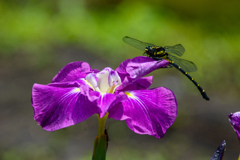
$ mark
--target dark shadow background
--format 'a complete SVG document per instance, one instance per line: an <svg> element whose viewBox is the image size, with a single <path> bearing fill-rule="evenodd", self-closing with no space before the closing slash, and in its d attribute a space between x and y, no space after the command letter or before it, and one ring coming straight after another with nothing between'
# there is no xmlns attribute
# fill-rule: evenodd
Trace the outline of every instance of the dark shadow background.
<svg viewBox="0 0 240 160"><path fill-rule="evenodd" d="M142 54L142 52L122 42L122 37L126 35L148 42L163 46L181 43L186 49L183 58L193 61L198 66L198 71L190 74L197 80L206 91L211 99L209 102L204 100L194 85L176 69L161 69L153 72L154 80L152 87L163 86L167 87L174 91L178 101L179 109L178 116L174 124L168 131L163 139L159 139L145 135L137 135L127 128L126 123L109 119L107 123L110 139L107 159L122 160L139 160L143 159L154 160L201 160L209 159L224 139L227 143L227 148L224 159L237 159L240 149L238 140L228 120L228 113L239 111L240 75L240 23L239 19L240 15L239 9L240 1L232 0L227 1L189 0L176 1L170 0L135 0L131 1L123 0L57 0L47 1L25 0L11 0L7 1L0 1L0 114L0 160L64 160L91 159L93 144L97 131L97 117L93 116L83 123L54 132L48 132L42 129L33 119L33 110L31 106L31 92L33 83L48 84L63 66L73 61L87 61L93 68L102 69L108 66L114 69L125 59L134 57Z"/></svg>

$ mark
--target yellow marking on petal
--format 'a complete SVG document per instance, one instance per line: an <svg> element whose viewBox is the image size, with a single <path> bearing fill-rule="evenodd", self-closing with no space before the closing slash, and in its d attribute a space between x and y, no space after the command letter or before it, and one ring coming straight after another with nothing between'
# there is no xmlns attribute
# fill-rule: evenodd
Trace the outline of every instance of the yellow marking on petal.
<svg viewBox="0 0 240 160"><path fill-rule="evenodd" d="M113 84L112 87L109 88L107 92L108 93L112 93L112 95L115 91L117 85Z"/></svg>
<svg viewBox="0 0 240 160"><path fill-rule="evenodd" d="M99 88L100 87L96 87L95 90L93 87L94 90L99 92L102 93Z"/></svg>
<svg viewBox="0 0 240 160"><path fill-rule="evenodd" d="M87 81L86 82L90 87L94 89L92 85Z"/></svg>
<svg viewBox="0 0 240 160"><path fill-rule="evenodd" d="M72 90L74 91L72 92L80 92L80 88L76 88Z"/></svg>
<svg viewBox="0 0 240 160"><path fill-rule="evenodd" d="M96 89L91 85L92 84L87 81L88 80L83 79L86 83L88 85L94 90Z"/></svg>
<svg viewBox="0 0 240 160"><path fill-rule="evenodd" d="M129 92L125 92L125 94L129 97L134 97L134 95L133 95Z"/></svg>

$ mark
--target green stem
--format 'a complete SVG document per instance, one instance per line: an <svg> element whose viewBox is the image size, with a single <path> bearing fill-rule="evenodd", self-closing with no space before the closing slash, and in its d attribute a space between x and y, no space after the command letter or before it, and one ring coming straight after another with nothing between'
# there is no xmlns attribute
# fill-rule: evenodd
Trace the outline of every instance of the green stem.
<svg viewBox="0 0 240 160"><path fill-rule="evenodd" d="M95 138L94 145L92 160L105 160L106 158L107 147L108 141L107 143L108 139L108 138L106 134L105 133L105 123L108 116L108 112L103 118L100 118L98 114L98 122L99 126L98 131L98 136Z"/></svg>
<svg viewBox="0 0 240 160"><path fill-rule="evenodd" d="M98 121L99 126L98 131L98 137L100 137L104 135L105 125L105 123L109 113L105 113L107 114L102 118L101 119L98 114Z"/></svg>

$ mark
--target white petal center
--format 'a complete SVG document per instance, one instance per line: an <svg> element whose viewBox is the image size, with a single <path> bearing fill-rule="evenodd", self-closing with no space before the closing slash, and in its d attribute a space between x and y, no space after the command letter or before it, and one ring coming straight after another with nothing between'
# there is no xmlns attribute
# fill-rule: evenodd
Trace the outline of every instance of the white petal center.
<svg viewBox="0 0 240 160"><path fill-rule="evenodd" d="M114 93L117 87L121 85L121 80L117 72L115 71L110 68L106 68L101 71L102 72L96 73L91 73L87 75L85 79L88 84L96 91L98 91L104 94L105 93Z"/></svg>

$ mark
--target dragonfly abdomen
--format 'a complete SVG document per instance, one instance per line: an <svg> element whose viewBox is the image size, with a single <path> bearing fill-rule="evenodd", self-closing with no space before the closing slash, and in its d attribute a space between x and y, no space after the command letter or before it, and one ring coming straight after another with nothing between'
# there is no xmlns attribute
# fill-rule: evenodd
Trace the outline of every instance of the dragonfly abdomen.
<svg viewBox="0 0 240 160"><path fill-rule="evenodd" d="M173 66L180 71L187 77L189 78L187 79L190 79L198 89L199 90L201 94L204 99L209 100L209 98L206 93L205 90L202 89L202 88L190 75L179 66L172 61L170 59L169 63L172 67Z"/></svg>

